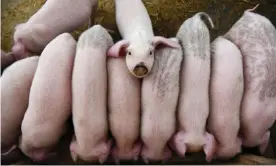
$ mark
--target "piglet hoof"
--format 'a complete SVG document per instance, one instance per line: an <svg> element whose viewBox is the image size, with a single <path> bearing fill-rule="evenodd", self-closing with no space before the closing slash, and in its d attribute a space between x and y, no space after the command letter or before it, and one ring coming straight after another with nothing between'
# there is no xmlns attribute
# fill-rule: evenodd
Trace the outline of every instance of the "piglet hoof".
<svg viewBox="0 0 276 166"><path fill-rule="evenodd" d="M172 153L168 146L165 146L164 151L163 157L162 164L164 164L172 157Z"/></svg>
<svg viewBox="0 0 276 166"><path fill-rule="evenodd" d="M141 147L141 143L139 142L137 143L135 143L130 151L122 152L117 148L119 147L115 147L113 148L111 154L112 152L112 156L114 160L115 161L119 161L121 159L129 160L134 159L136 161L138 160L140 153Z"/></svg>
<svg viewBox="0 0 276 166"><path fill-rule="evenodd" d="M106 142L101 143L95 150L99 155L98 159L100 164L103 164L107 159L109 155L112 144L112 140L111 139Z"/></svg>
<svg viewBox="0 0 276 166"><path fill-rule="evenodd" d="M204 136L205 137L205 141L204 150L206 157L206 161L209 162L212 160L215 154L217 147L217 143L213 135L207 132L206 132Z"/></svg>
<svg viewBox="0 0 276 166"><path fill-rule="evenodd" d="M142 158L145 164L149 164L149 161L146 157L142 156Z"/></svg>
<svg viewBox="0 0 276 166"><path fill-rule="evenodd" d="M119 157L118 152L119 154L118 147L114 147L111 151L111 154L113 159L118 166L120 163Z"/></svg>
<svg viewBox="0 0 276 166"><path fill-rule="evenodd" d="M187 148L185 138L186 140L185 136L186 138L184 131L180 131L175 135L174 135L170 143L170 145L177 153L180 157L185 157L185 155Z"/></svg>
<svg viewBox="0 0 276 166"><path fill-rule="evenodd" d="M262 136L261 140L261 143L259 147L259 150L262 155L265 153L266 148L267 148L270 137L270 131L269 131L265 132L266 133Z"/></svg>
<svg viewBox="0 0 276 166"><path fill-rule="evenodd" d="M77 148L77 145L75 140L71 142L70 147L71 156L73 161L76 162L78 158L78 156L76 152Z"/></svg>
<svg viewBox="0 0 276 166"><path fill-rule="evenodd" d="M148 160L149 153L149 149L144 145L141 150L141 156L144 162L147 164L149 163L149 158Z"/></svg>
<svg viewBox="0 0 276 166"><path fill-rule="evenodd" d="M137 161L139 157L141 150L142 143L140 142L139 142L135 144L132 150L132 153L131 151L134 160Z"/></svg>
<svg viewBox="0 0 276 166"><path fill-rule="evenodd" d="M45 160L47 156L46 155L46 150L42 148L41 149L35 150L33 153L31 158L32 158L34 162L39 162Z"/></svg>

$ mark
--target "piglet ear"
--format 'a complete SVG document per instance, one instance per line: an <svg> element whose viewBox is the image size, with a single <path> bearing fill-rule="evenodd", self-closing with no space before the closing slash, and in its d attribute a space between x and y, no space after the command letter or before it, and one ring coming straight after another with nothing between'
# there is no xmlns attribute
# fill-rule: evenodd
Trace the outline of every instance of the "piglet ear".
<svg viewBox="0 0 276 166"><path fill-rule="evenodd" d="M107 53L107 56L114 57L118 57L125 52L125 48L129 46L129 41L125 40L122 40L120 41L115 44L110 48L109 49Z"/></svg>
<svg viewBox="0 0 276 166"><path fill-rule="evenodd" d="M170 47L175 48L179 48L180 46L178 41L175 37L175 40L174 38L172 39L171 37L171 39L160 36L155 36L152 41L153 46L156 47L160 44L163 44Z"/></svg>

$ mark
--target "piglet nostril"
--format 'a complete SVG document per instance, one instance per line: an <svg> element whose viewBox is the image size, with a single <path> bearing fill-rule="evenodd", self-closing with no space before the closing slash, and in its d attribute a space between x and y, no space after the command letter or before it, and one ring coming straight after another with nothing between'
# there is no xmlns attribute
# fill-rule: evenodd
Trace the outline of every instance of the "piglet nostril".
<svg viewBox="0 0 276 166"><path fill-rule="evenodd" d="M133 72L136 77L141 78L145 76L148 72L148 70L144 63L142 62L138 64L134 67L134 68Z"/></svg>

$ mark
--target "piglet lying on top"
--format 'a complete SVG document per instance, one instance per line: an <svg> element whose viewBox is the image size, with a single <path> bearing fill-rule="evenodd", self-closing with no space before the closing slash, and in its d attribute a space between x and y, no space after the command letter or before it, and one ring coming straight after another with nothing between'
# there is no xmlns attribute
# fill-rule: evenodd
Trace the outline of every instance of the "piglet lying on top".
<svg viewBox="0 0 276 166"><path fill-rule="evenodd" d="M153 65L155 49L159 44L163 44L172 47L178 47L178 43L172 40L159 36L154 36L151 20L143 3L141 0L136 0L132 1L128 0L115 0L116 10L116 20L119 31L123 39L115 44L108 52L108 56L118 57L120 55L126 55L126 61L128 69L130 73L139 78L146 76L151 70Z"/></svg>
<svg viewBox="0 0 276 166"><path fill-rule="evenodd" d="M86 23L84 22L88 21L93 11L95 11L97 6L97 0L65 1L67 2L56 0L47 0L45 4L25 23L21 23L15 27L14 40L14 45L12 51L16 60L24 58L29 55L33 53L40 54L47 44L57 36L62 33L66 32L70 32L75 30Z"/></svg>
<svg viewBox="0 0 276 166"><path fill-rule="evenodd" d="M184 51L184 57L180 76L181 78L178 109L178 131L172 139L172 148L174 148L180 156L185 156L185 152L198 152L204 150L206 156L206 160L210 161L213 157L216 147L216 142L214 136L206 131L206 123L209 113L209 92L210 70L210 37L207 25L203 22L204 17L213 28L214 26L212 20L206 13L200 12L185 21L180 28L177 34L177 38L179 39Z"/></svg>
<svg viewBox="0 0 276 166"><path fill-rule="evenodd" d="M276 119L276 29L268 19L260 15L252 12L258 7L257 7L245 11L243 15L225 35L225 37L239 47L243 57L243 61L245 85L243 100L241 106L241 126L242 144L246 147L252 147L259 146L261 152L264 152L268 143L270 135L269 128L272 126Z"/></svg>

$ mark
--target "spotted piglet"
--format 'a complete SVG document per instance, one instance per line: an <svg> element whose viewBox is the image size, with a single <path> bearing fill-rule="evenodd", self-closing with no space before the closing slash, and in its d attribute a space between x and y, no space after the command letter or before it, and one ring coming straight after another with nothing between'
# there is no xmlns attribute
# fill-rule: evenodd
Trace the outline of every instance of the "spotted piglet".
<svg viewBox="0 0 276 166"><path fill-rule="evenodd" d="M241 51L243 57L243 61L245 85L244 95L241 107L241 126L242 144L246 147L259 147L261 154L266 150L270 135L269 128L272 126L276 119L276 29L268 19L254 12L258 5L256 7L245 11L243 15L224 36L235 44L236 44Z"/></svg>
<svg viewBox="0 0 276 166"><path fill-rule="evenodd" d="M28 58L16 62L6 69L1 78L1 150L2 158L7 155L11 152L17 147L18 139L21 134L21 124L23 120L24 115L28 107L29 98L29 94L32 83L36 70L39 58L36 56Z"/></svg>
<svg viewBox="0 0 276 166"><path fill-rule="evenodd" d="M32 16L31 16L27 22L19 24L15 27L15 30L13 38L14 40L14 46L12 47L12 51L16 60L24 58L29 55L34 53L38 53L40 54L47 44L57 36L62 33L74 31L78 28L83 25L89 20L91 15L93 15L97 7L97 0L65 1L67 2L56 0L47 0L43 6Z"/></svg>
<svg viewBox="0 0 276 166"><path fill-rule="evenodd" d="M154 161L161 160L166 161L173 155L167 144L170 139L174 133L176 128L176 108L178 100L179 91L180 71L181 64L183 57L183 53L180 45L178 48L173 48L165 47L161 48L156 51L156 56L153 67L152 73L143 79L142 84L142 105L141 136L143 143L143 147L141 152L141 156L147 164L149 159ZM174 41L178 43L178 39L174 38L170 38Z"/></svg>
<svg viewBox="0 0 276 166"><path fill-rule="evenodd" d="M241 152L241 140L238 135L240 127L240 107L242 99L244 87L243 71L242 60L242 56L240 51L237 46L228 40L220 36L212 42L211 47L211 55L212 65L211 69L210 92L210 111L208 119L208 123L207 127L208 131L214 135L218 143L217 150L215 156L220 159L229 159L233 157L237 154Z"/></svg>
<svg viewBox="0 0 276 166"><path fill-rule="evenodd" d="M130 74L129 74L127 66L125 61L125 57L121 57L115 58L110 57L107 62L108 76L108 100L109 120L109 124L110 130L114 139L115 146L112 150L112 156L116 163L119 163L120 160L137 160L140 154L141 144L139 139L140 133L140 113L141 87L140 80Z"/></svg>
<svg viewBox="0 0 276 166"><path fill-rule="evenodd" d="M185 21L181 26L177 34L177 38L179 39L184 51L184 57L181 70L181 79L179 99L178 110L178 131L172 139L172 148L174 148L180 156L184 157L186 152L198 152L203 149L206 155L206 160L210 161L214 154L216 147L216 142L214 136L206 131L206 123L209 113L209 92L210 70L210 39L209 30L203 19L205 18L212 27L214 27L212 20L206 13L200 12Z"/></svg>
<svg viewBox="0 0 276 166"><path fill-rule="evenodd" d="M57 143L66 130L66 122L71 114L71 86L72 72L75 53L76 46L76 42L72 36L68 33L63 33L49 43L42 52L30 91L29 105L24 117L21 128L22 134L19 144L20 148L25 155L31 158L35 161L40 161L45 159L52 155L50 152Z"/></svg>
<svg viewBox="0 0 276 166"><path fill-rule="evenodd" d="M111 146L111 140L108 140L107 98L107 77L106 60L107 58L106 53L108 48L112 46L113 40L107 31L100 25L96 25L82 33L77 44L76 55L73 72L72 89L73 96L72 100L73 104L73 120L75 135L75 137L72 141L70 146L71 156L75 162L79 158L86 161L98 161L102 163L106 160L109 154Z"/></svg>

